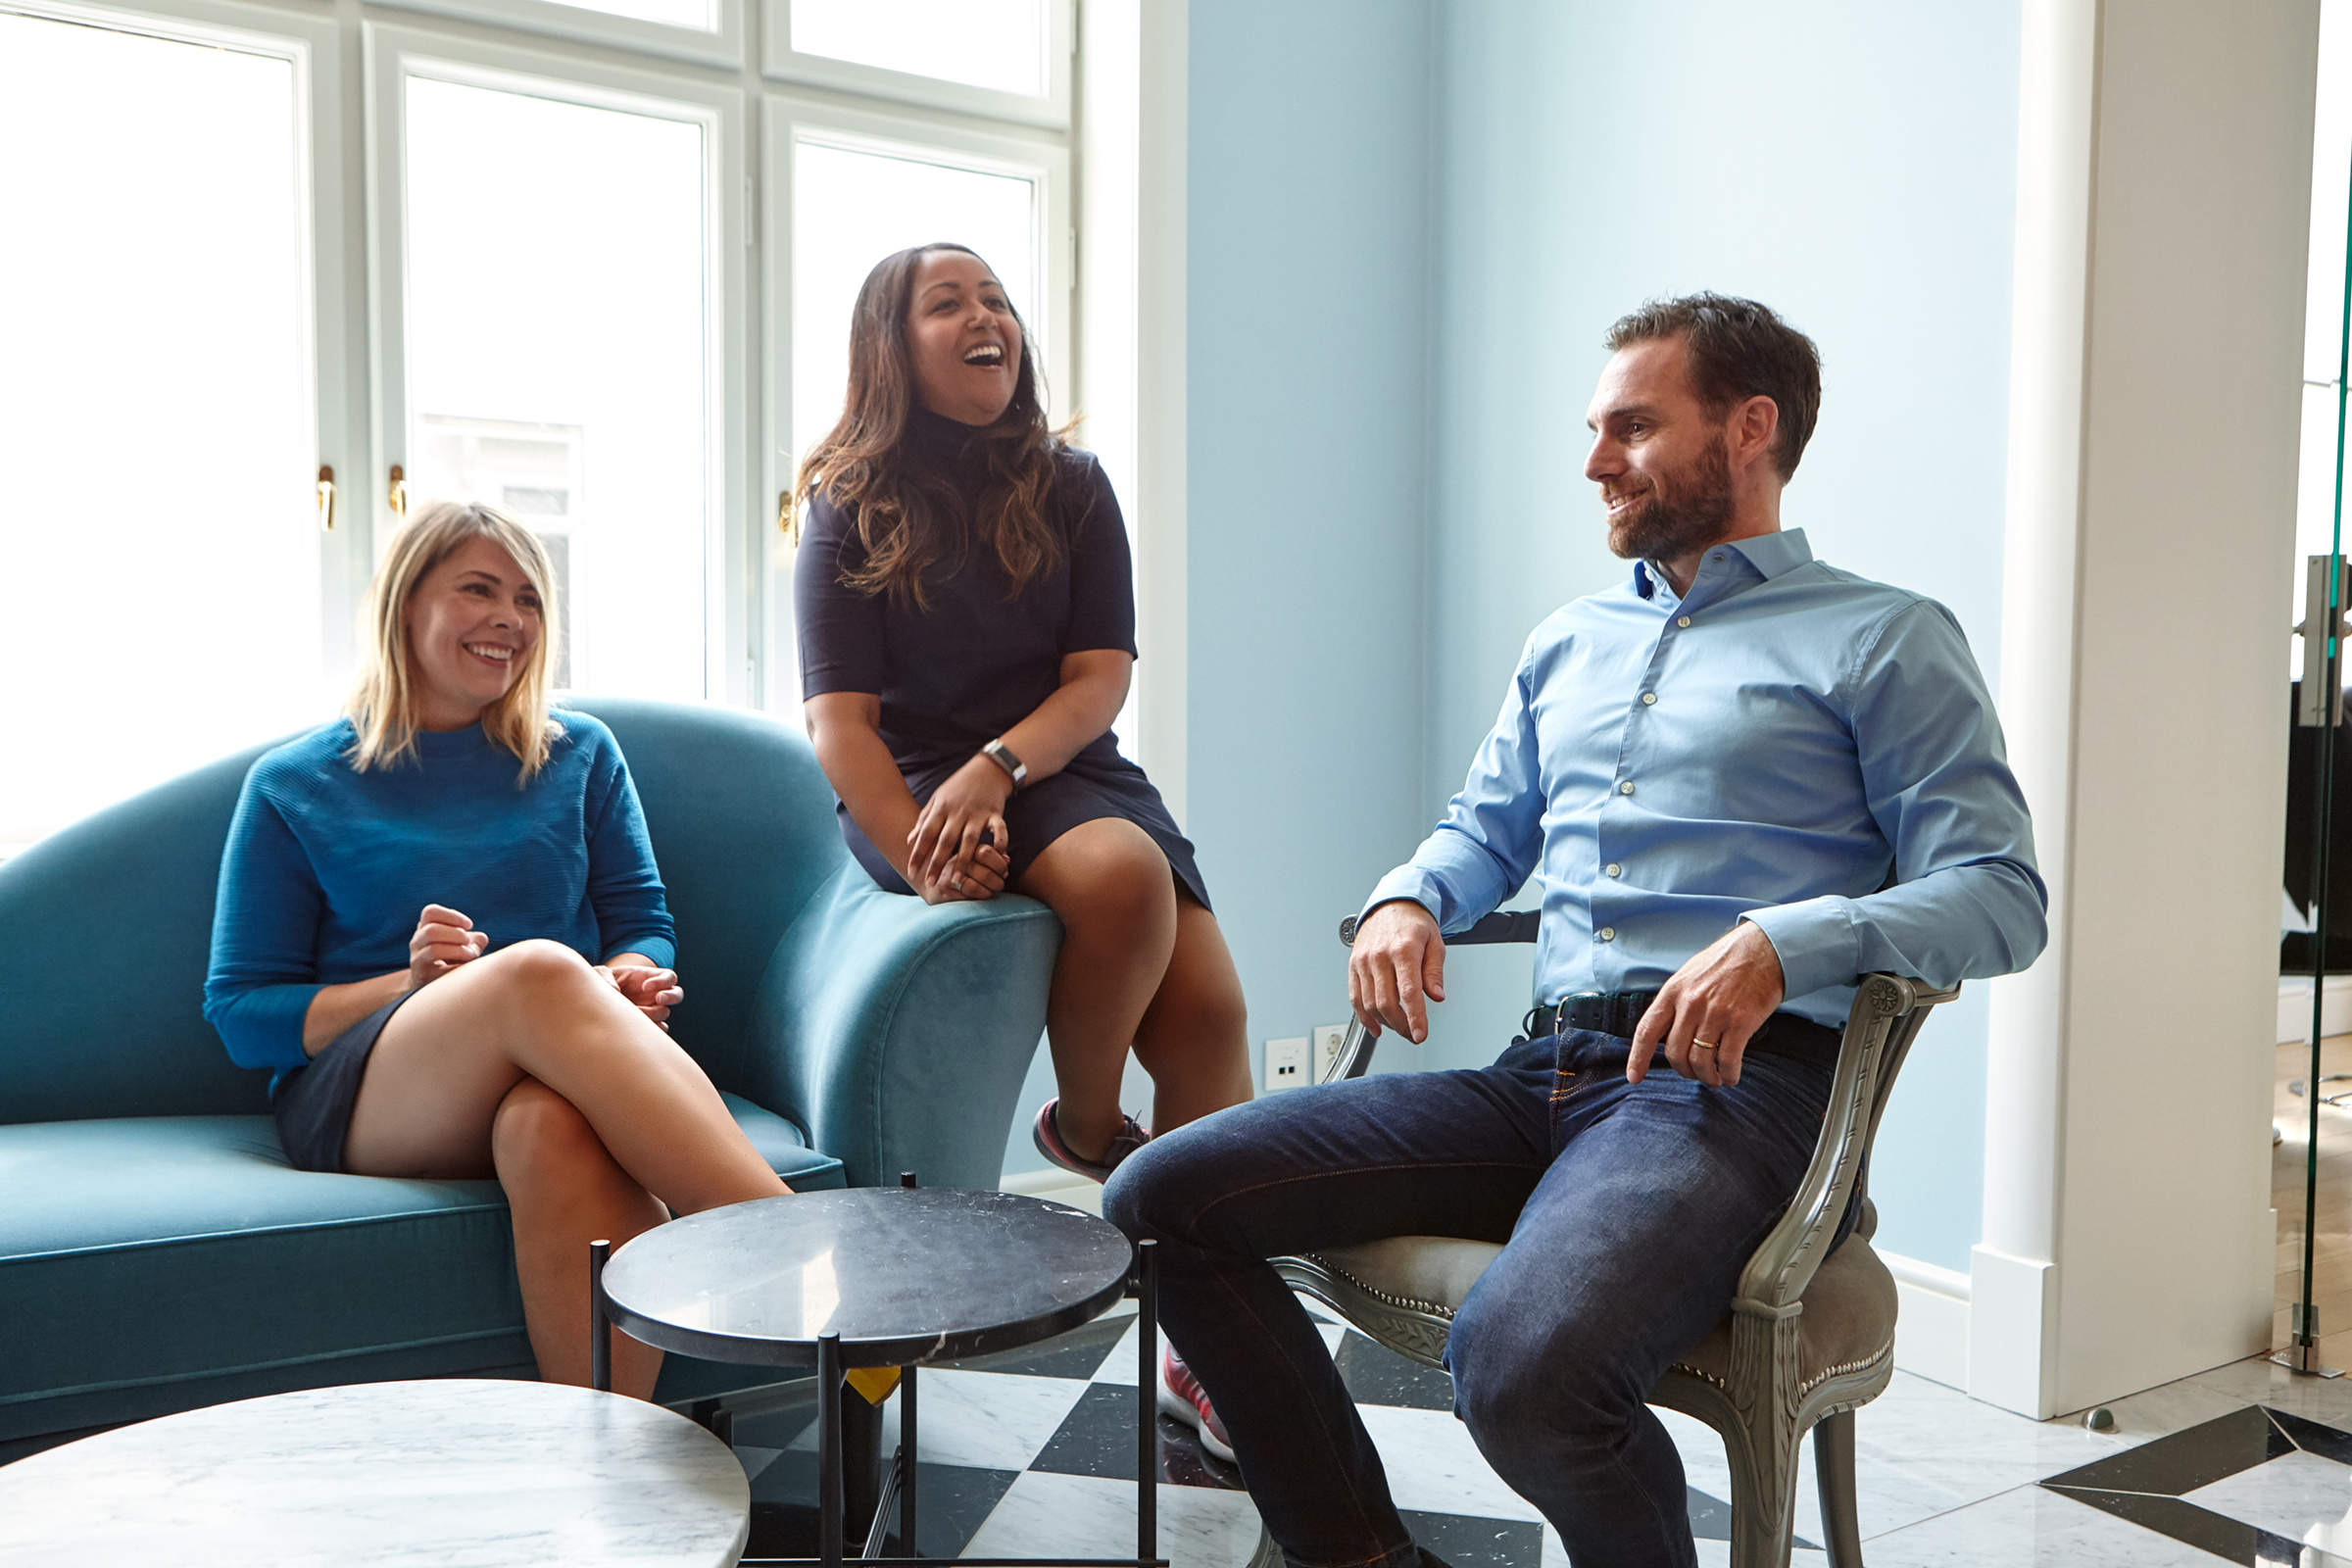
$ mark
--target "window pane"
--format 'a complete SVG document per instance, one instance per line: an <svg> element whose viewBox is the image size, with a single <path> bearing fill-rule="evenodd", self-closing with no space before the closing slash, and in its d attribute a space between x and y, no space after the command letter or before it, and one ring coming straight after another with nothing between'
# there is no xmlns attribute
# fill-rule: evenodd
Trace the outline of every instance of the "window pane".
<svg viewBox="0 0 2352 1568"><path fill-rule="evenodd" d="M578 8L601 13L714 32L717 26L714 0L561 0Z"/></svg>
<svg viewBox="0 0 2352 1568"><path fill-rule="evenodd" d="M1046 54L1048 43L1046 0L791 0L791 40L794 51L1034 97L1047 93Z"/></svg>
<svg viewBox="0 0 2352 1568"><path fill-rule="evenodd" d="M0 745L0 842L30 840L109 802L238 747L329 716L333 699L322 685L305 232L293 67L286 61L23 17L0 16L0 203L9 235L0 257L0 669L8 670L8 739Z"/></svg>
<svg viewBox="0 0 2352 1568"><path fill-rule="evenodd" d="M839 419L846 383L849 326L858 290L874 265L896 250L939 240L969 246L993 268L1034 337L1043 330L1041 260L1037 254L1034 180L803 141L795 147L792 298L793 442L796 458Z"/></svg>
<svg viewBox="0 0 2352 1568"><path fill-rule="evenodd" d="M558 651L558 681L574 689L675 698L706 694L706 574L711 414L706 407L704 136L696 124L415 77L407 85L408 393L412 511L426 498L477 500L499 506L541 534L555 556L564 639Z"/></svg>

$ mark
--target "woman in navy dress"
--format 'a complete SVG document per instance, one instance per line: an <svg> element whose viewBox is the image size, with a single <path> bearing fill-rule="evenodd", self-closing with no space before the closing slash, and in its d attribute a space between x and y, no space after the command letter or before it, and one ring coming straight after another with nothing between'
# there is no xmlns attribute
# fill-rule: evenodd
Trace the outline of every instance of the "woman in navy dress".
<svg viewBox="0 0 2352 1568"><path fill-rule="evenodd" d="M1035 1142L1054 1163L1100 1180L1150 1135L1117 1101L1129 1050L1154 1080L1152 1130L1164 1131L1251 1097L1242 989L1189 844L1141 768L1119 755L1110 726L1125 702L1136 653L1130 557L1121 513L1099 464L1049 429L1024 330L998 279L973 252L945 243L893 254L868 274L855 310L845 414L803 464L798 492L808 508L796 572L797 617L807 719L818 757L842 803L842 833L878 885L931 901L984 900L1008 887L1053 906L1066 930L1049 999L1049 1036L1059 1094L1037 1112Z"/></svg>

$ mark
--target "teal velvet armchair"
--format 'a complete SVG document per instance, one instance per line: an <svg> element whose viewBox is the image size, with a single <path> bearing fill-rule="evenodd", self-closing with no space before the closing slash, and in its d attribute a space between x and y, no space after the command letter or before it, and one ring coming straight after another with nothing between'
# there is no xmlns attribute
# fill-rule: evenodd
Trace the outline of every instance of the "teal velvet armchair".
<svg viewBox="0 0 2352 1568"><path fill-rule="evenodd" d="M389 1377L531 1375L504 1203L496 1183L317 1175L287 1168L267 1112L267 1074L236 1068L199 1011L219 858L239 787L258 746L99 813L0 864L0 945L17 979L0 1013L0 1444L290 1389ZM802 736L771 718L740 710L610 699L575 704L609 723L628 758L670 900L688 1000L671 1022L760 1150L796 1189L878 1184L916 1169L926 1185L994 1187L1017 1094L1039 1039L1060 926L1044 906L1019 897L935 906L878 891L841 845L830 791ZM694 1397L746 1382L745 1372L672 1356L658 1396Z"/></svg>

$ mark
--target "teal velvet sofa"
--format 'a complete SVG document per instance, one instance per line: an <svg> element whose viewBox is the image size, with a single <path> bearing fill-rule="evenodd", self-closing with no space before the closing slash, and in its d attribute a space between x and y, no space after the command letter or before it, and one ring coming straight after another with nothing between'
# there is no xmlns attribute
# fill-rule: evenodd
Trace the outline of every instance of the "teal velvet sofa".
<svg viewBox="0 0 2352 1568"><path fill-rule="evenodd" d="M267 1073L236 1068L199 1012L220 851L254 748L109 808L0 864L0 947L12 975L0 1015L0 1456L30 1439L295 1388L423 1376L535 1376L522 1329L507 1211L497 1183L315 1175L288 1168L267 1111ZM1059 922L1022 897L935 906L878 891L841 845L831 793L804 738L767 716L730 710L602 699L576 703L611 725L630 762L670 900L688 1001L673 1017L674 1035L708 1070L754 1143L796 1189L887 1184L910 1168L929 1186L995 1187L1017 1093L1040 1038ZM754 1370L670 1357L658 1396L692 1398L761 1381Z"/></svg>

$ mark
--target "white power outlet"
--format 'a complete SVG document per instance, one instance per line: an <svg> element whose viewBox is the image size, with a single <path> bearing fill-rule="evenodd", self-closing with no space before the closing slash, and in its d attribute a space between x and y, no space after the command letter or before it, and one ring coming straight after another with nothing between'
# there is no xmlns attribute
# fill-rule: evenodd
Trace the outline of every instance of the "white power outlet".
<svg viewBox="0 0 2352 1568"><path fill-rule="evenodd" d="M1265 1041L1264 1088L1270 1093L1300 1087L1313 1081L1309 1075L1310 1042L1306 1037Z"/></svg>
<svg viewBox="0 0 2352 1568"><path fill-rule="evenodd" d="M1342 1049L1347 1033L1347 1024L1315 1026L1312 1034L1314 1070L1313 1081L1319 1083L1327 1081Z"/></svg>

